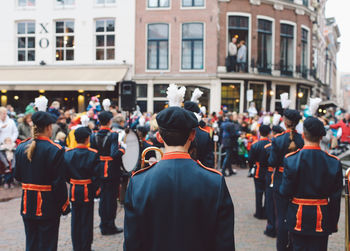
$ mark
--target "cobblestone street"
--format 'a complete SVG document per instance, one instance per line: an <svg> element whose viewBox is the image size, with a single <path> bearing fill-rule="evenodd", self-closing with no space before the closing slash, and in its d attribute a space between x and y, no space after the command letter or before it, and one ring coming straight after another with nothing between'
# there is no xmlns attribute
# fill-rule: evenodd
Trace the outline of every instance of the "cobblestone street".
<svg viewBox="0 0 350 251"><path fill-rule="evenodd" d="M257 220L253 217L254 209L254 189L253 180L246 177L247 170L238 170L238 174L227 178L227 182L234 202L235 210L235 232L236 248L238 251L243 250L275 250L275 239L269 238L263 235L263 231L265 227L265 220ZM22 220L19 214L20 200L19 198L0 203L0 213L2 221L0 225L0 250L24 250L24 245L25 241L24 230ZM99 222L97 210L99 205L95 202L95 212L94 239L93 248L95 251L100 250L122 250L123 238L123 234L112 236L101 236L98 226ZM59 246L58 250L72 250L70 235L70 216L61 218L59 242ZM344 250L344 204L342 201L342 212L339 224L339 232L330 237L329 244L329 250L333 251ZM123 209L119 207L118 212L117 223L118 227L123 225Z"/></svg>

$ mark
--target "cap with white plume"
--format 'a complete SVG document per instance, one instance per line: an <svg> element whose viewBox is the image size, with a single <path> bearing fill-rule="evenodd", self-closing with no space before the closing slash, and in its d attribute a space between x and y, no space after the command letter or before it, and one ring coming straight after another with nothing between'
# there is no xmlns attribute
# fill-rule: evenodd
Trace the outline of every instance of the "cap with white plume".
<svg viewBox="0 0 350 251"><path fill-rule="evenodd" d="M199 99L203 94L202 90L201 92L199 88L196 88L192 94L191 100L192 102L199 103Z"/></svg>
<svg viewBox="0 0 350 251"><path fill-rule="evenodd" d="M86 115L82 115L80 118L81 125L85 127L87 127L90 120L88 116Z"/></svg>
<svg viewBox="0 0 350 251"><path fill-rule="evenodd" d="M280 123L281 115L277 113L273 115L273 124L274 126L278 126Z"/></svg>
<svg viewBox="0 0 350 251"><path fill-rule="evenodd" d="M291 100L287 99L289 98L289 94L287 93L282 93L280 96L282 108L285 109L289 108L290 104L291 104Z"/></svg>
<svg viewBox="0 0 350 251"><path fill-rule="evenodd" d="M310 98L310 103L309 107L310 115L313 116L315 115L319 106L322 101L320 98Z"/></svg>
<svg viewBox="0 0 350 251"><path fill-rule="evenodd" d="M110 105L111 107L111 103L110 99L104 99L102 103L103 107L105 111L109 111Z"/></svg>
<svg viewBox="0 0 350 251"><path fill-rule="evenodd" d="M200 109L201 112L204 116L206 114L207 110L205 106L201 106Z"/></svg>
<svg viewBox="0 0 350 251"><path fill-rule="evenodd" d="M37 108L38 111L41 111L46 112L48 104L48 100L45 96L41 96L37 98L35 98L35 103L34 103L36 108Z"/></svg>
<svg viewBox="0 0 350 251"><path fill-rule="evenodd" d="M186 89L183 85L180 89L176 84L170 84L170 85L167 89L167 98L169 101L169 107L178 106L176 107L181 107L182 102L183 103L186 90Z"/></svg>

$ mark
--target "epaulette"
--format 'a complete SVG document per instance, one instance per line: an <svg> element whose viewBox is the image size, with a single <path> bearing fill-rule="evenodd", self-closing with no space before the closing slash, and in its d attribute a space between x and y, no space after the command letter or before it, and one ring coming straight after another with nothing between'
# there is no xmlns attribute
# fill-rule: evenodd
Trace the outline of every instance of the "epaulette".
<svg viewBox="0 0 350 251"><path fill-rule="evenodd" d="M265 145L264 148L266 149L272 145L273 144L269 143Z"/></svg>
<svg viewBox="0 0 350 251"><path fill-rule="evenodd" d="M56 143L51 140L48 141L53 145L57 147L61 150L62 148L62 146Z"/></svg>
<svg viewBox="0 0 350 251"><path fill-rule="evenodd" d="M218 170L204 166L198 159L197 162L200 166L209 171L219 174L221 176L222 176L222 172L221 174Z"/></svg>
<svg viewBox="0 0 350 251"><path fill-rule="evenodd" d="M66 148L65 151L67 152L72 150L76 148Z"/></svg>
<svg viewBox="0 0 350 251"><path fill-rule="evenodd" d="M285 132L284 132L277 134L273 137L276 138L280 136L285 134Z"/></svg>
<svg viewBox="0 0 350 251"><path fill-rule="evenodd" d="M97 153L99 152L95 149L88 147L87 149L90 151L95 152L93 153Z"/></svg>
<svg viewBox="0 0 350 251"><path fill-rule="evenodd" d="M258 142L260 141L256 140L252 142L252 146L253 145Z"/></svg>
<svg viewBox="0 0 350 251"><path fill-rule="evenodd" d="M325 151L325 152L327 155L336 159L339 161L339 158L333 155L328 153L328 152Z"/></svg>
<svg viewBox="0 0 350 251"><path fill-rule="evenodd" d="M287 154L286 153L285 158L287 158L295 154L301 150L302 149L299 149L295 151Z"/></svg>
<svg viewBox="0 0 350 251"><path fill-rule="evenodd" d="M28 139L22 140L19 144L19 145L28 141L32 139L30 138L26 138Z"/></svg>
<svg viewBox="0 0 350 251"><path fill-rule="evenodd" d="M199 129L209 134L211 133L207 130L201 127L199 127Z"/></svg>
<svg viewBox="0 0 350 251"><path fill-rule="evenodd" d="M148 170L154 166L156 166L154 165L158 163L156 162L154 163L148 167L141 169L132 173L132 177L133 177L138 174L139 174Z"/></svg>
<svg viewBox="0 0 350 251"><path fill-rule="evenodd" d="M153 141L152 143L150 140L146 140L144 141L150 145L153 145Z"/></svg>

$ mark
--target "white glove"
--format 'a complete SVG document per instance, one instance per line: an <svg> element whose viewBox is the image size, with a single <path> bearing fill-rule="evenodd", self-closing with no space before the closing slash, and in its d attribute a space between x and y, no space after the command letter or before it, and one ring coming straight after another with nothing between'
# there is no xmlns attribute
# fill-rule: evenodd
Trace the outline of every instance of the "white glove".
<svg viewBox="0 0 350 251"><path fill-rule="evenodd" d="M122 142L120 142L120 146L124 148L126 151L127 147L126 142L125 144L122 140Z"/></svg>

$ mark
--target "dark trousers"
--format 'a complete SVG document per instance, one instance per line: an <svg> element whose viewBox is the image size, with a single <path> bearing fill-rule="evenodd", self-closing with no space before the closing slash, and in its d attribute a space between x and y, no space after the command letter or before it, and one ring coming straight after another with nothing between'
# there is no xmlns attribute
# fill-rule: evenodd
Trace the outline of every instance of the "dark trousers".
<svg viewBox="0 0 350 251"><path fill-rule="evenodd" d="M26 251L39 251L37 250L53 251L57 250L60 218L58 216L57 218L46 220L27 219L23 219L25 229L26 239Z"/></svg>
<svg viewBox="0 0 350 251"><path fill-rule="evenodd" d="M72 203L71 228L71 233L73 248L74 251L90 251L93 240L93 226L94 206L94 202L92 201L87 203Z"/></svg>
<svg viewBox="0 0 350 251"><path fill-rule="evenodd" d="M106 182L102 182L101 187L100 199L99 206L99 213L101 220L100 227L101 231L107 231L116 228L115 224L115 220L117 212L117 201L119 185L119 182L113 181L110 181Z"/></svg>
<svg viewBox="0 0 350 251"><path fill-rule="evenodd" d="M232 164L233 149L230 147L224 147L223 150L224 150L226 154L225 157L223 164L222 173L225 174L226 169L228 170L231 175L233 172L231 164Z"/></svg>
<svg viewBox="0 0 350 251"><path fill-rule="evenodd" d="M275 218L275 208L274 197L273 193L274 193L273 187L270 186L271 182L271 178L272 172L268 172L266 175L266 184L265 199L266 197L265 204L266 214L267 218L267 222L266 231L269 233L274 235L276 233Z"/></svg>
<svg viewBox="0 0 350 251"><path fill-rule="evenodd" d="M277 225L276 224L277 232L277 244L276 242L277 250L280 251L291 250L289 247L288 229L285 220L288 207L288 203L289 203L287 199L283 197L275 190L274 193L275 203L276 207L276 211Z"/></svg>
<svg viewBox="0 0 350 251"><path fill-rule="evenodd" d="M263 205L263 196L265 192L265 179L258 178L254 178L255 190L255 199L256 209L255 216L258 218L264 218L265 216L265 209Z"/></svg>
<svg viewBox="0 0 350 251"><path fill-rule="evenodd" d="M228 56L228 64L227 71L230 72L234 71L235 73L237 70L237 56Z"/></svg>
<svg viewBox="0 0 350 251"><path fill-rule="evenodd" d="M296 234L291 234L291 238L293 246L293 250L296 251L327 251L328 240L328 236L308 236Z"/></svg>

